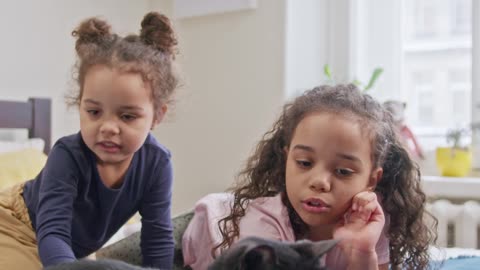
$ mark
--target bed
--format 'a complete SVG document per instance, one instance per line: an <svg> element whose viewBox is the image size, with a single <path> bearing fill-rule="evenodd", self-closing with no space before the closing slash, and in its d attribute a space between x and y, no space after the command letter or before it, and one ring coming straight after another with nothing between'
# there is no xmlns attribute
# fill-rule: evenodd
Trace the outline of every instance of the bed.
<svg viewBox="0 0 480 270"><path fill-rule="evenodd" d="M0 100L0 128L27 129L29 138L41 138L44 142L43 152L48 155L51 145L51 100L46 98L30 98L27 102L13 101L8 101Z"/></svg>
<svg viewBox="0 0 480 270"><path fill-rule="evenodd" d="M28 131L26 139L15 138L15 140L0 140L0 189L34 178L38 174L45 164L51 145L51 100L46 98L31 98L26 101L10 101L0 100L0 129L4 132L10 133L10 128L15 135L15 130L22 129Z"/></svg>

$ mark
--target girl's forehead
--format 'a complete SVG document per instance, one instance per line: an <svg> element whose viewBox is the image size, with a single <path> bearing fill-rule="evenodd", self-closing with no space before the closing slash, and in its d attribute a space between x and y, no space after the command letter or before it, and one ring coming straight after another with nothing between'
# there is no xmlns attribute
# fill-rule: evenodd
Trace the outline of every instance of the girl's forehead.
<svg viewBox="0 0 480 270"><path fill-rule="evenodd" d="M319 112L314 112L307 114L300 120L295 129L295 133L302 132L306 132L310 133L312 132L319 133L316 135L325 135L332 132L339 131L349 131L350 134L358 135L364 137L361 126L361 121L359 121L358 117L355 117L350 114L342 113L337 113L325 111L321 111Z"/></svg>
<svg viewBox="0 0 480 270"><path fill-rule="evenodd" d="M341 113L339 114L328 112L317 112L306 115L298 124L294 132L290 143L295 145L291 145L293 148L297 144L310 146L317 152L325 151L350 152L355 153L363 159L370 159L371 145L370 134L361 122L356 118Z"/></svg>
<svg viewBox="0 0 480 270"><path fill-rule="evenodd" d="M330 124L339 122L348 123L353 126L357 127L358 126L362 126L368 124L366 120L362 119L360 116L356 115L352 112L346 111L320 110L316 110L318 111L313 111L305 114L300 120L297 124L296 128L302 124L304 125L307 123L311 125L316 123L325 121Z"/></svg>
<svg viewBox="0 0 480 270"><path fill-rule="evenodd" d="M343 111L339 110L334 110L324 109L322 110L317 110L309 112L303 115L295 127L294 132L300 124L304 123L306 119L312 118L312 116L321 116L327 119L331 123L341 122L348 123L354 128L358 128L364 137L371 139L373 135L372 131L373 127L371 123L367 120L358 115L353 112L347 110ZM309 124L315 123L315 121L309 121Z"/></svg>
<svg viewBox="0 0 480 270"><path fill-rule="evenodd" d="M117 70L106 67L96 67L88 72L84 82L82 99L88 98L93 99L97 99L107 101L115 101L118 103L151 103L151 91L148 84L145 84L142 77L138 74L121 72Z"/></svg>

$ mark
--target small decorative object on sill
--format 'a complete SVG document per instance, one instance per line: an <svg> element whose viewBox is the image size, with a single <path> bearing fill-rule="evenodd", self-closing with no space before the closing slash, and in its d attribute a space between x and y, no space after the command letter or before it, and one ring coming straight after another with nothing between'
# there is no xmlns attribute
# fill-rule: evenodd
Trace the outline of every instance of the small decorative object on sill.
<svg viewBox="0 0 480 270"><path fill-rule="evenodd" d="M456 128L458 129L453 129L447 132L447 142L451 144L451 147L438 147L436 150L436 160L437 166L442 176L463 177L469 174L471 170L472 166L472 152L470 148L466 146L461 146L461 140L463 136L468 134L469 129L460 128Z"/></svg>

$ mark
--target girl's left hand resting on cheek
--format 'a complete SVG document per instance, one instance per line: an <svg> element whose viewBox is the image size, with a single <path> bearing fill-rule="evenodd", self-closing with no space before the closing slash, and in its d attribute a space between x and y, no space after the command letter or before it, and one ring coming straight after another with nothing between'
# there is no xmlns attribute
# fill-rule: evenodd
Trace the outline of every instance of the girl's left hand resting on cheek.
<svg viewBox="0 0 480 270"><path fill-rule="evenodd" d="M367 256L374 254L376 258L375 248L385 224L385 218L384 213L377 199L377 195L373 192L369 191L363 191L354 196L351 207L346 214L336 225L333 234L333 238L340 240L339 245L346 254L353 256L363 254Z"/></svg>

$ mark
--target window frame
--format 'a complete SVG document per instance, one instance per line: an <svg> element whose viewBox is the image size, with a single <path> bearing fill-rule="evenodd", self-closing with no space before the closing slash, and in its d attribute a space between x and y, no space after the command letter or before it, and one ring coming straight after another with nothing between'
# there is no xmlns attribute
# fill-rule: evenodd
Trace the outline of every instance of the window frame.
<svg viewBox="0 0 480 270"><path fill-rule="evenodd" d="M370 94L380 100L395 99L407 102L404 89L406 88L404 51L423 50L428 44L417 43L416 46L405 46L404 23L402 18L406 3L406 0L393 1L371 0L364 0L354 1L350 0L350 41L350 68L349 72L350 78L367 78L371 70L377 66L382 66L386 70ZM480 76L473 76L480 73L480 5L479 1L472 0L471 30L472 34L471 43L463 41L459 42L455 41L436 48L442 50L455 47L471 48L471 122L480 122ZM412 128L426 150L431 150L446 143L445 135L448 129L453 127L429 126L417 126L413 125ZM375 26L373 17L380 15L382 25L389 24L386 28L390 29L391 34L371 29ZM472 135L472 145L478 145L480 155L480 133L475 139ZM382 49L374 43L386 42ZM378 24L380 19L376 19Z"/></svg>

